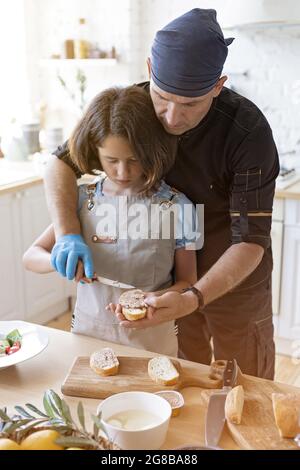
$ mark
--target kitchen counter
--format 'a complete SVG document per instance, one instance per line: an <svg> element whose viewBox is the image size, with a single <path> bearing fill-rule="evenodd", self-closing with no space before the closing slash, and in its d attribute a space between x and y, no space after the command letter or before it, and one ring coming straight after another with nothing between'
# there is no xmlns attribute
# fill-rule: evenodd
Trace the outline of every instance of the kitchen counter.
<svg viewBox="0 0 300 470"><path fill-rule="evenodd" d="M277 189L275 193L275 197L279 199L300 199L300 181L290 186L285 189Z"/></svg>
<svg viewBox="0 0 300 470"><path fill-rule="evenodd" d="M45 327L41 327L47 332L49 339L48 347L38 356L19 364L0 371L0 407L8 406L8 412L12 412L15 405L23 405L29 402L41 407L44 390L51 388L61 395L60 388L76 356L88 356L94 351L103 347L113 347L116 354L134 356L153 356L149 352L109 343L84 336ZM185 405L179 416L171 419L170 425L164 449L172 449L185 444L204 445L205 402L201 396L201 388L189 387L182 391L185 401ZM72 397L68 396L64 398L68 403L74 416L78 402L82 401L88 418L89 413L96 414L96 409L100 400ZM220 444L223 449L238 449L225 426ZM207 366L186 361L180 362L193 368L196 372L207 373L209 369ZM292 391L296 388L282 384L276 384L282 391ZM89 420L87 429L92 429ZM263 379L254 379L261 382Z"/></svg>
<svg viewBox="0 0 300 470"><path fill-rule="evenodd" d="M43 156L41 162L36 161L34 162L10 162L0 158L0 194L26 189L27 188L43 182L43 173L45 166L45 156ZM300 199L300 181L294 184L293 184L285 189L276 189L275 198L282 199ZM94 176L90 175L84 175L81 180L81 182L93 182Z"/></svg>
<svg viewBox="0 0 300 470"><path fill-rule="evenodd" d="M0 194L2 194L26 189L26 188L42 183L43 179L42 175L43 169L43 165L33 161L19 162L11 162L4 159L0 159Z"/></svg>

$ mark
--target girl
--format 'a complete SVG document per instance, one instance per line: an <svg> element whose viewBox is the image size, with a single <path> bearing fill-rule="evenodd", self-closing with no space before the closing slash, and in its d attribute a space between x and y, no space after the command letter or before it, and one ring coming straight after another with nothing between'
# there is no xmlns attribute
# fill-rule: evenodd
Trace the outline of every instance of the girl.
<svg viewBox="0 0 300 470"><path fill-rule="evenodd" d="M173 164L176 150L176 137L167 134L156 117L150 96L141 88L134 86L125 88L110 88L96 96L75 129L68 144L73 162L84 173L88 173L93 159L98 158L103 171L94 184L79 186L78 208L83 236L92 252L95 269L100 282L84 282L82 263L78 264L76 279L78 283L76 304L72 322L72 332L88 335L106 340L173 356L177 356L177 339L173 321L142 330L121 327L116 315L108 311L116 305L125 284L139 288L147 293L174 290L180 291L196 282L196 256L184 235L177 237L175 231L183 225L182 212L172 211L173 207L193 207L191 202L182 194L174 190L161 180ZM55 243L54 229L50 225L24 254L24 265L29 270L41 273L52 271L50 261L51 251ZM175 230L170 230L169 236L162 236L161 225L157 231L158 217L170 224L172 213L175 219ZM136 208L145 215L138 225L132 217ZM154 214L156 231L148 226L148 216ZM185 221L185 234L190 230ZM123 230L132 221L130 230ZM139 229L141 237L135 236ZM113 280L123 284L117 286ZM153 207L160 210L153 211Z"/></svg>

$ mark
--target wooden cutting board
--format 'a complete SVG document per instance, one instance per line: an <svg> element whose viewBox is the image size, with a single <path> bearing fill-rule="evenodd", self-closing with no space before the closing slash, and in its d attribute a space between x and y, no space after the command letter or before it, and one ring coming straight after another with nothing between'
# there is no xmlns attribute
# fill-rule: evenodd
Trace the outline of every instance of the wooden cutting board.
<svg viewBox="0 0 300 470"><path fill-rule="evenodd" d="M239 376L239 384L243 385L245 394L245 399L242 417L242 423L238 425L227 422L227 426L233 438L241 449L254 450L278 450L299 449L296 444L292 439L285 439L280 437L278 430L276 426L272 406L272 392L284 393L282 389L276 384L271 381L253 378L249 376ZM212 391L204 390L200 394L205 398L208 404L209 397Z"/></svg>
<svg viewBox="0 0 300 470"><path fill-rule="evenodd" d="M151 358L141 357L117 356L120 364L118 374L114 376L103 377L96 374L89 366L89 357L77 357L75 360L62 385L61 390L64 395L91 398L98 398L102 399L116 393L137 390L151 392L155 392L161 390L180 390L189 386L196 386L206 388L220 388L222 381L209 378L208 374L202 373L195 367L188 365L182 366L177 360L172 360L180 375L180 380L176 385L170 386L165 386L154 382L148 375L148 363Z"/></svg>

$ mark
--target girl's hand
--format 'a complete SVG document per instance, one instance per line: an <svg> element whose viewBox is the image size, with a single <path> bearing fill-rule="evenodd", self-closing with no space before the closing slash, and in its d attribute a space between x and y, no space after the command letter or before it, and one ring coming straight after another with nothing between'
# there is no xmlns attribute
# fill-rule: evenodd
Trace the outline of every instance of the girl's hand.
<svg viewBox="0 0 300 470"><path fill-rule="evenodd" d="M120 322L127 321L128 321L124 316L122 313L122 307L120 304L110 303L105 307L106 310L111 312L111 313L115 314ZM159 293L151 292L143 292L146 300L149 297L154 297L159 296ZM151 307L147 307L147 314L145 318L148 318L150 321L152 318L154 309ZM135 323L137 322L133 322L131 323Z"/></svg>
<svg viewBox="0 0 300 470"><path fill-rule="evenodd" d="M84 279L84 266L81 260L79 260L77 266L75 276L75 282L77 283Z"/></svg>
<svg viewBox="0 0 300 470"><path fill-rule="evenodd" d="M122 314L122 306L119 304L109 303L105 308L106 310L111 312L111 313L115 314L120 321L126 320L126 319Z"/></svg>
<svg viewBox="0 0 300 470"><path fill-rule="evenodd" d="M80 282L84 284L85 283L92 283L93 281L93 279L88 279L90 278L85 277L83 261L79 260L77 266L74 280L75 280L76 283Z"/></svg>

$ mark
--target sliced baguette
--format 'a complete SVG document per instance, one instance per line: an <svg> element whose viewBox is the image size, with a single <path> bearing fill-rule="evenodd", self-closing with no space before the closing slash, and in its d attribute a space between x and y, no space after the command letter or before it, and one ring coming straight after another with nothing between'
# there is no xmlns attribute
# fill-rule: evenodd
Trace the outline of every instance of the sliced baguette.
<svg viewBox="0 0 300 470"><path fill-rule="evenodd" d="M296 394L290 393L286 394L280 393L272 393L272 402L276 425L279 431L281 437L286 438L294 438L300 431L300 425L299 421L300 413L300 394Z"/></svg>
<svg viewBox="0 0 300 470"><path fill-rule="evenodd" d="M165 385L172 385L176 384L179 380L179 374L177 370L169 358L165 356L158 356L151 359L148 363L148 373L151 379L160 384Z"/></svg>
<svg viewBox="0 0 300 470"><path fill-rule="evenodd" d="M242 419L242 415L244 403L244 390L242 386L238 385L230 390L226 397L225 406L225 415L226 419L232 423L236 424L240 424Z"/></svg>
<svg viewBox="0 0 300 470"><path fill-rule="evenodd" d="M90 366L95 373L102 376L109 376L118 374L119 363L118 359L114 352L111 348L103 348L103 349L95 352L91 354L90 361Z"/></svg>
<svg viewBox="0 0 300 470"><path fill-rule="evenodd" d="M119 302L122 307L122 312L126 319L130 321L135 321L141 319L145 317L147 313L147 308L145 304L145 297L143 291L136 289L132 289L134 290L127 291L122 294L119 299Z"/></svg>
<svg viewBox="0 0 300 470"><path fill-rule="evenodd" d="M127 320L131 321L135 321L141 319L145 317L147 313L147 311L146 307L142 308L130 308L122 307L122 313Z"/></svg>

